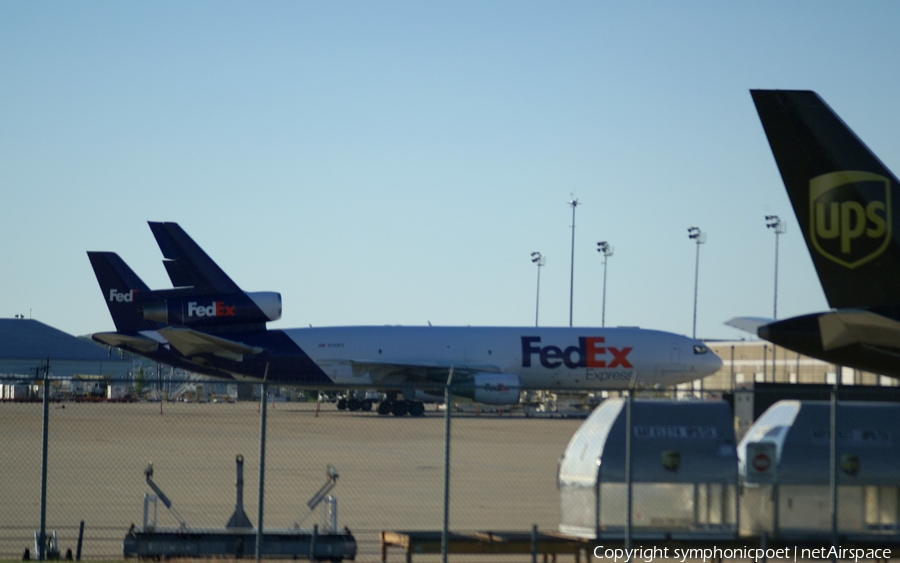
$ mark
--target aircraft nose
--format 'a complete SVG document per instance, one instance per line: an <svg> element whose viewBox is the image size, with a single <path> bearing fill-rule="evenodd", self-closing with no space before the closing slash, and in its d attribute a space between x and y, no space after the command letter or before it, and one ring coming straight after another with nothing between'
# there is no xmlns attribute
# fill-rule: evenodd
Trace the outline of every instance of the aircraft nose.
<svg viewBox="0 0 900 563"><path fill-rule="evenodd" d="M710 350L708 361L708 368L710 374L715 373L723 367L724 363L722 359L718 355L711 351Z"/></svg>
<svg viewBox="0 0 900 563"><path fill-rule="evenodd" d="M694 360L696 368L701 378L715 373L721 369L724 364L722 359L705 344L701 341L694 341Z"/></svg>
<svg viewBox="0 0 900 563"><path fill-rule="evenodd" d="M723 365L722 359L716 354L710 350L709 351L695 358L697 370L700 377L705 377L715 373L721 369Z"/></svg>

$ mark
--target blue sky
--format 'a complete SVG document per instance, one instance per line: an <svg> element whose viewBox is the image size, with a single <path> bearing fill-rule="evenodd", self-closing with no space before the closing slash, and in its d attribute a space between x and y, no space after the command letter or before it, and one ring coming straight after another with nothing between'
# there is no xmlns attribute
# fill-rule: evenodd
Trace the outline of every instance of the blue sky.
<svg viewBox="0 0 900 563"><path fill-rule="evenodd" d="M772 314L775 235L765 228L765 214L778 214L789 224L781 243L778 317L782 318L828 308L747 90L751 88L815 89L893 170L900 171L897 56L900 52L900 5L888 1L708 2L214 2L0 2L0 263L0 318L22 313L76 335L113 329L85 250L117 251L152 288L170 286L146 220L178 222L246 290L282 292L285 316L271 327L354 325L534 325L536 270L528 255L540 250L548 259L541 273L541 325L568 325L572 193L576 198L574 325L600 326L603 264L595 243L606 239L616 248L608 267L606 324L663 329L689 335L692 331L695 245L687 238L687 226L699 226L709 237L701 248L697 334L706 338L740 338L742 334L722 323L734 316Z"/></svg>

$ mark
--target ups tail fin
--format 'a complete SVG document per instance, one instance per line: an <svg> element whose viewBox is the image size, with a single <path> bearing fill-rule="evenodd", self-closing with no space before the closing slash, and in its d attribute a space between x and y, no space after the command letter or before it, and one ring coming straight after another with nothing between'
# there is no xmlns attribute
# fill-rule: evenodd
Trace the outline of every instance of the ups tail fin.
<svg viewBox="0 0 900 563"><path fill-rule="evenodd" d="M144 319L140 305L144 296L149 297L153 293L149 288L137 275L117 254L110 252L88 252L88 256L117 330L122 331L134 331L154 329L158 325Z"/></svg>
<svg viewBox="0 0 900 563"><path fill-rule="evenodd" d="M896 238L900 232L900 196L897 179L814 91L751 90L751 94L812 258L829 305L834 308L889 306L900 305L900 243Z"/></svg>

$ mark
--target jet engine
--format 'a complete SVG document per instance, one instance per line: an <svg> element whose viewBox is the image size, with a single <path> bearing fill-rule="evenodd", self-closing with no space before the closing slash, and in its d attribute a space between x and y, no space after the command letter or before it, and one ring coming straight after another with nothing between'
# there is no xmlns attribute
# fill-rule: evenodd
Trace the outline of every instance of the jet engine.
<svg viewBox="0 0 900 563"><path fill-rule="evenodd" d="M474 374L468 386L464 385L459 389L454 390L454 393L472 399L477 402L486 404L501 405L518 404L520 395L521 385L519 376L515 374L480 372Z"/></svg>
<svg viewBox="0 0 900 563"><path fill-rule="evenodd" d="M143 307L143 317L147 320L180 326L218 326L263 323L280 319L282 312L281 294L274 292L264 292L242 293L175 298Z"/></svg>

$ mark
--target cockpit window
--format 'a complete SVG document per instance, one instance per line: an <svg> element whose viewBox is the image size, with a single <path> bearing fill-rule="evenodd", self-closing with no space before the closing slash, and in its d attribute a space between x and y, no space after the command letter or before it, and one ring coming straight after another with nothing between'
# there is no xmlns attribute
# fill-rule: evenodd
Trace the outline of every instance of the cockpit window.
<svg viewBox="0 0 900 563"><path fill-rule="evenodd" d="M705 354L709 352L709 350L706 346L702 345L694 345L693 349L695 355Z"/></svg>

